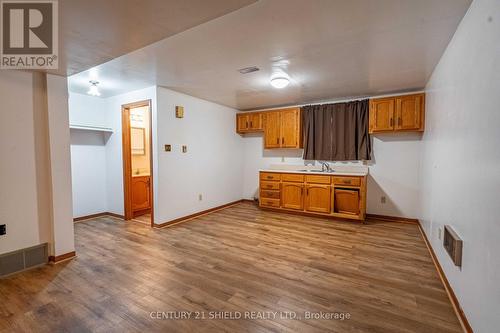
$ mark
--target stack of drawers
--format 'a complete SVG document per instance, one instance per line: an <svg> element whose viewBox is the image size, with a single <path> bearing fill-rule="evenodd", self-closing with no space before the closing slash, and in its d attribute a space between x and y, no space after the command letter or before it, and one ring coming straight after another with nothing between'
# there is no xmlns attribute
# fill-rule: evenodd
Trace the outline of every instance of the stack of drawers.
<svg viewBox="0 0 500 333"><path fill-rule="evenodd" d="M281 174L277 173L272 173L260 172L260 198L261 204L267 206L280 208L280 186Z"/></svg>

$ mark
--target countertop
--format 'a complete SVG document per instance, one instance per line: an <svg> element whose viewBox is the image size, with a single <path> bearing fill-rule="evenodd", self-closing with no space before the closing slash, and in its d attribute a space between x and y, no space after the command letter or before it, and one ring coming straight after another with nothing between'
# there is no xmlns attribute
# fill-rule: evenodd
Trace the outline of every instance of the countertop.
<svg viewBox="0 0 500 333"><path fill-rule="evenodd" d="M261 169L258 171L263 172L288 173L305 174L305 175L310 174L318 175L343 176L359 176L363 177L368 175L368 169L362 171L346 170L335 170L335 168L334 167L334 172L323 172L320 170L314 170L314 169L307 171L300 170L278 169Z"/></svg>

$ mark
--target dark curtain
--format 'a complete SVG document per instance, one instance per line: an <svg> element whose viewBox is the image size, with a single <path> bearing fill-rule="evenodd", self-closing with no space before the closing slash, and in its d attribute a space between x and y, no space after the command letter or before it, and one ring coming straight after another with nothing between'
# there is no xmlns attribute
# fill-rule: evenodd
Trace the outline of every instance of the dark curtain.
<svg viewBox="0 0 500 333"><path fill-rule="evenodd" d="M304 159L309 160L340 161L367 160L371 160L371 143L368 132L368 100L341 103L317 105L302 106L303 137L304 147Z"/></svg>

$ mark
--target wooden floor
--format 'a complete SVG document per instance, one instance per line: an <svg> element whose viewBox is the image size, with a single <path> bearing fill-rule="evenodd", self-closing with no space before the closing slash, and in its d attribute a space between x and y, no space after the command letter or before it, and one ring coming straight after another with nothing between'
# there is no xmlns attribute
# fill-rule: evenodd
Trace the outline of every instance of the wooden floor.
<svg viewBox="0 0 500 333"><path fill-rule="evenodd" d="M47 266L0 280L0 332L152 332L201 332L205 331L252 332L461 332L460 326L416 225L373 221L365 225L263 211L249 203L243 203L170 228L153 229L143 224L108 218L98 218L75 224L77 258L55 266ZM189 311L203 313L206 319L175 320L166 318L170 311ZM343 313L351 318L343 320L324 319L306 320L305 311L319 313ZM267 319L207 319L222 312L228 310L227 316L250 316L249 310L268 315ZM269 312L278 312L275 320ZM295 315L296 319L280 318ZM151 316L165 317L152 320Z"/></svg>

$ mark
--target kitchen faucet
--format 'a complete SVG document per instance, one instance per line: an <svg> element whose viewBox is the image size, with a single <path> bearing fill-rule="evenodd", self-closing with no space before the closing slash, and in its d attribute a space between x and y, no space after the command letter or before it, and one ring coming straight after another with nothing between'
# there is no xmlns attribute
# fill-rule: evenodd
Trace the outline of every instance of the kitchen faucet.
<svg viewBox="0 0 500 333"><path fill-rule="evenodd" d="M330 172L332 171L330 166L327 162L323 162L319 161L320 165L321 163L322 168L322 172Z"/></svg>

